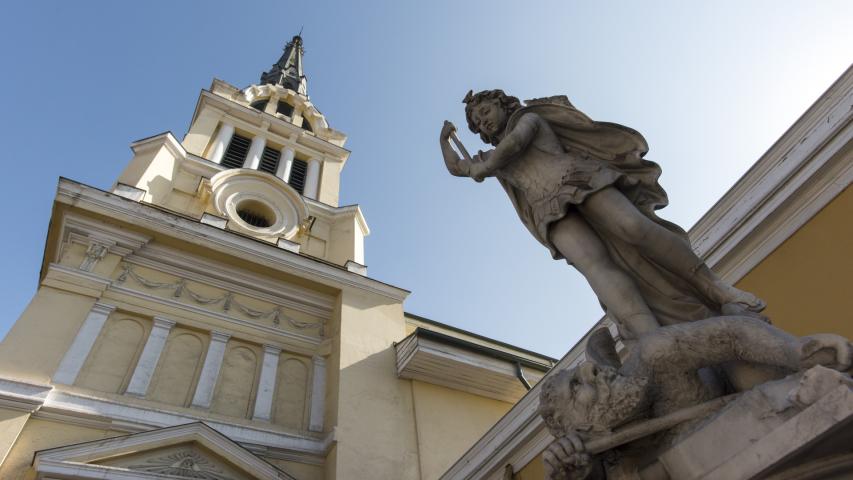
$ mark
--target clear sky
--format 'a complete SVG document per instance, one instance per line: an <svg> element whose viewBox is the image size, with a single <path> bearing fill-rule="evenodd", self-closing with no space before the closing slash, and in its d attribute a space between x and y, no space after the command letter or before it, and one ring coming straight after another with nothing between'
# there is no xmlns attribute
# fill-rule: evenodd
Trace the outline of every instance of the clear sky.
<svg viewBox="0 0 853 480"><path fill-rule="evenodd" d="M500 88L523 99L563 94L593 119L621 123L642 132L652 147L647 157L663 165L662 182L671 203L660 215L689 228L853 61L853 1L583 2L569 1L289 2L259 2L189 2L32 1L7 3L0 21L2 174L0 188L6 230L2 236L3 274L0 278L0 334L4 334L34 294L57 177L63 176L108 190L131 156L130 142L168 130L183 137L199 93L215 76L241 88L255 82L278 57L285 42L304 26L305 65L311 99L335 128L348 134L352 154L343 173L341 204L360 203L372 232L365 242L369 276L414 291L405 304L408 311L559 358L601 315L599 304L581 276L564 263L554 261L523 227L498 183L493 178L481 184L447 174L436 141L444 118L464 127L463 95L470 89ZM461 137L472 153L483 145L466 131Z"/></svg>

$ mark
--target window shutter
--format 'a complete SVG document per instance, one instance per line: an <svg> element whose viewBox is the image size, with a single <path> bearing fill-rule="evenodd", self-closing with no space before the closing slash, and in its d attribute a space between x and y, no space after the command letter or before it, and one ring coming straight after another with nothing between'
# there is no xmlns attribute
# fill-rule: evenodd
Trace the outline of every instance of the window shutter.
<svg viewBox="0 0 853 480"><path fill-rule="evenodd" d="M251 143L250 139L234 134L228 147L220 163L220 164L226 168L242 168L244 163Z"/></svg>
<svg viewBox="0 0 853 480"><path fill-rule="evenodd" d="M274 175L278 166L280 158L280 151L269 147L265 147L260 160L259 170L262 171L267 172Z"/></svg>
<svg viewBox="0 0 853 480"><path fill-rule="evenodd" d="M294 159L291 169L290 177L288 183L301 194L303 193L307 171L307 162L298 159Z"/></svg>

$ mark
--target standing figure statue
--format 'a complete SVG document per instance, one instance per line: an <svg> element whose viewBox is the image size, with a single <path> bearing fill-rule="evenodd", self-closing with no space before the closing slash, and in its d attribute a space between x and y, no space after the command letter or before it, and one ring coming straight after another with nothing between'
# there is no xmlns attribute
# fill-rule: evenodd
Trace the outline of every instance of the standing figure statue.
<svg viewBox="0 0 853 480"><path fill-rule="evenodd" d="M638 132L617 124L593 121L573 106L564 95L522 102L498 89L466 95L464 102L469 129L495 148L469 158L455 137L453 123L445 122L440 135L440 142L445 163L451 174L481 181L486 177L496 176L509 196L521 220L537 240L549 249L555 259L565 259L582 273L625 338L631 339L662 326L702 319L721 314L736 315L756 315L766 306L762 300L723 281L694 253L684 230L656 216L655 211L667 205L667 195L658 183L661 171L658 165L642 158L648 149L646 141ZM449 142L452 136L466 158L460 158Z"/></svg>

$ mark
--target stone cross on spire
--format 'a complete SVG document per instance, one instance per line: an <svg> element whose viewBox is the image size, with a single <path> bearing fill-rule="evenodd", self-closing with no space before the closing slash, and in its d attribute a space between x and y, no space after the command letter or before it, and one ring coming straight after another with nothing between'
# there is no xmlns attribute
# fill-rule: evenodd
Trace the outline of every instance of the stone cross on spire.
<svg viewBox="0 0 853 480"><path fill-rule="evenodd" d="M262 74L260 80L260 84L277 84L294 91L307 97L307 79L303 73L302 59L304 52L302 39L300 35L295 35L291 41L286 44L284 51L278 62L274 64L270 70Z"/></svg>

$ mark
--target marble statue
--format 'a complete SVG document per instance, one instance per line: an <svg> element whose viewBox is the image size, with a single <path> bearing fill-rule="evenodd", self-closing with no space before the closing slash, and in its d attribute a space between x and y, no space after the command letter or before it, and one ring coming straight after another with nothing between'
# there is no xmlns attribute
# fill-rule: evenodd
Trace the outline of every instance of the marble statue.
<svg viewBox="0 0 853 480"><path fill-rule="evenodd" d="M557 372L544 381L540 396L540 413L555 439L543 455L548 479L573 479L670 478L662 473L656 458L686 435L695 431L707 412L702 410L693 411L697 418L681 417L676 425L649 424L642 421L688 411L692 407L714 399L715 394L709 390L697 372L702 368L738 361L777 367L787 373L802 371L821 364L840 371L849 369L853 360L853 346L843 337L827 334L798 338L754 318L727 316L663 327L641 336L626 358L620 361L609 333L606 329L597 330L587 344L587 361L574 368ZM640 425L638 439L625 445L607 441L617 430L632 423ZM840 381L836 380L827 386L797 390L802 403L809 405ZM604 439L604 455L594 456L587 450L586 442L596 443L596 439ZM727 427L732 436L742 435L735 422ZM826 380L828 374L818 372L819 381L809 380L813 385ZM794 405L787 404L775 409L789 412ZM835 373L841 378L853 387L848 375Z"/></svg>
<svg viewBox="0 0 853 480"><path fill-rule="evenodd" d="M666 194L657 181L661 171L658 165L643 158L648 149L645 139L636 131L617 124L592 121L562 96L527 101L525 105L500 90L489 90L474 94L470 92L464 100L469 129L496 148L461 159L448 140L455 137L453 124L445 122L440 135L440 143L446 166L451 174L481 181L486 177L495 176L507 192L522 222L539 242L548 248L555 259L565 259L583 274L607 311L621 329L623 337L629 339L659 326L696 320L720 314L747 314L760 312L765 306L763 301L722 281L693 252L684 230L656 216L655 211L667 205Z"/></svg>

